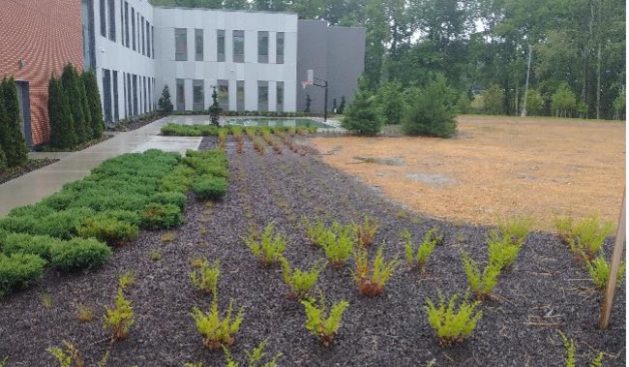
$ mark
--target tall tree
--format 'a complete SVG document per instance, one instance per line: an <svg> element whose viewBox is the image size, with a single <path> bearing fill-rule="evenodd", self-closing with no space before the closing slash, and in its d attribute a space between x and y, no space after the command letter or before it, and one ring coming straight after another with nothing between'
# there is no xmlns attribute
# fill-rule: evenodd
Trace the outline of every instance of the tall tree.
<svg viewBox="0 0 629 367"><path fill-rule="evenodd" d="M88 121L85 115L86 108L84 104L84 89L76 70L71 64L68 64L64 67L61 79L64 92L66 95L70 104L74 127L77 138L77 143L81 143L87 141L91 135L87 129Z"/></svg>
<svg viewBox="0 0 629 367"><path fill-rule="evenodd" d="M50 128L50 145L56 148L65 149L73 147L77 141L75 130L73 126L73 119L67 97L64 92L61 81L53 76L52 76L49 82L48 93L48 113Z"/></svg>
<svg viewBox="0 0 629 367"><path fill-rule="evenodd" d="M0 143L6 157L7 165L11 167L22 165L28 160L27 155L28 150L26 146L24 137L21 131L21 121L18 97L16 83L12 77L7 78L5 77L0 85Z"/></svg>
<svg viewBox="0 0 629 367"><path fill-rule="evenodd" d="M88 109L91 119L91 130L93 139L99 139L102 135L104 128L103 113L101 105L101 101L96 78L96 74L92 71L86 71L82 73L81 77L86 94L87 109Z"/></svg>

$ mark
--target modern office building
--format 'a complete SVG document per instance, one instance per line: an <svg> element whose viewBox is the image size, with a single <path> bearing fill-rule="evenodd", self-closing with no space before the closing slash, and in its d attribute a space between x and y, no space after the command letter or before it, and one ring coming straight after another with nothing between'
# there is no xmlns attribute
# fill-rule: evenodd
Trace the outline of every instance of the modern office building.
<svg viewBox="0 0 629 367"><path fill-rule="evenodd" d="M304 110L306 95L311 95L311 112L323 112L323 90L316 86L301 87L307 71L313 69L315 77L329 82L329 108L343 97L351 101L364 65L365 28L328 27L326 22L299 20L297 14L285 13L154 7L146 0L54 0L22 1L10 0L0 8L0 75L13 75L20 84L24 118L24 131L28 141L34 145L45 143L49 135L47 116L47 83L52 73L60 73L65 63L96 70L106 123L111 124L155 111L164 85L169 87L172 102L176 111L204 111L211 103L212 90L216 88L223 109L233 111L273 111L292 112Z"/></svg>

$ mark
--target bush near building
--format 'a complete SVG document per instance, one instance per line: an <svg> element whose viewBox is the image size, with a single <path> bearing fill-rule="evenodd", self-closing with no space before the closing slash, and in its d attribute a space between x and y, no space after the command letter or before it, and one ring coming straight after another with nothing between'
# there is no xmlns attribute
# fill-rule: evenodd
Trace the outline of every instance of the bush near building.
<svg viewBox="0 0 629 367"><path fill-rule="evenodd" d="M355 97L354 101L349 105L344 115L345 115L341 126L351 132L361 135L373 136L379 134L383 126L382 117L378 108L375 96L371 95L366 88L362 88Z"/></svg>
<svg viewBox="0 0 629 367"><path fill-rule="evenodd" d="M95 72L90 70L82 73L81 77L85 90L85 96L88 109L91 117L92 139L101 139L105 127L104 123L103 114L96 76Z"/></svg>
<svg viewBox="0 0 629 367"><path fill-rule="evenodd" d="M78 140L74 126L73 116L71 112L68 98L64 91L62 82L53 76L50 80L48 89L49 93L48 106L49 120L51 132L50 135L50 146L62 149L74 147Z"/></svg>
<svg viewBox="0 0 629 367"><path fill-rule="evenodd" d="M455 119L455 102L457 98L457 94L447 86L445 77L441 76L437 76L435 80L431 82L422 89L413 89L408 92L409 97L407 107L402 120L402 128L405 134L412 135L432 136L446 138L453 136L456 132L457 125Z"/></svg>
<svg viewBox="0 0 629 367"><path fill-rule="evenodd" d="M70 109L73 119L73 125L77 140L74 144L79 144L89 140L92 135L89 116L86 113L86 105L84 95L84 90L85 90L77 71L71 64L67 64L64 68L61 78L64 92L68 98Z"/></svg>
<svg viewBox="0 0 629 367"><path fill-rule="evenodd" d="M158 107L160 112L166 115L172 113L174 108L171 99L169 90L168 85L165 85L162 91L162 93L158 101Z"/></svg>
<svg viewBox="0 0 629 367"><path fill-rule="evenodd" d="M0 145L8 167L20 166L28 161L27 153L28 151L20 126L21 122L16 83L12 77L4 77L0 86Z"/></svg>

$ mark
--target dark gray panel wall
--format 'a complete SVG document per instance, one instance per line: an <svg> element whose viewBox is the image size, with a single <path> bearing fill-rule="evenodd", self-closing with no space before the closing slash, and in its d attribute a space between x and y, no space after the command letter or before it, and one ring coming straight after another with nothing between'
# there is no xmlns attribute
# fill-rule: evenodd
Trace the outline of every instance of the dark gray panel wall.
<svg viewBox="0 0 629 367"><path fill-rule="evenodd" d="M352 100L357 86L357 81L364 69L365 39L366 35L364 27L328 27L324 21L312 20L299 20L298 29L297 77L298 81L297 92L297 110L302 112L305 108L307 94L312 99L311 112L322 113L324 104L324 89L314 86L309 86L304 90L300 82L306 80L307 69L313 69L315 77L329 81L328 109L332 110L332 102L335 97L340 105L342 95L346 97L348 103Z"/></svg>

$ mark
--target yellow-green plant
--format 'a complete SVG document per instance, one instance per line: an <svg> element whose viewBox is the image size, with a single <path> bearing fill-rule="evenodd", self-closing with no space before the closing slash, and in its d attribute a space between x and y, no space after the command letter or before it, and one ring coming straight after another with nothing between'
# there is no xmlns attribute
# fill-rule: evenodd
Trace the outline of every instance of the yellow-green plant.
<svg viewBox="0 0 629 367"><path fill-rule="evenodd" d="M467 293L457 306L458 294L452 295L447 303L441 292L439 292L439 304L435 305L431 299L427 298L425 307L429 324L434 330L439 343L443 347L447 347L455 343L461 342L471 335L482 315L482 312L476 310L479 305L479 301L469 302Z"/></svg>
<svg viewBox="0 0 629 367"><path fill-rule="evenodd" d="M352 255L355 239L354 229L350 226L343 226L337 223L333 223L332 229L328 229L328 231L324 238L322 246L328 260L334 267L338 268L344 265L351 256Z"/></svg>
<svg viewBox="0 0 629 367"><path fill-rule="evenodd" d="M323 242L325 242L325 238L331 234L328 230L325 223L323 219L317 219L311 222L306 217L302 218L302 223L305 229L306 236L311 243L317 246L322 246Z"/></svg>
<svg viewBox="0 0 629 367"><path fill-rule="evenodd" d="M63 348L56 347L52 347L47 349L48 353L52 355L56 359L59 364L59 367L85 367L86 365L78 349L75 345L69 342L64 340L63 343ZM109 358L109 350L103 356L96 366L99 367L104 367L107 365ZM2 366L1 362L0 366Z"/></svg>
<svg viewBox="0 0 629 367"><path fill-rule="evenodd" d="M247 367L279 367L277 362L282 355L281 353L276 354L271 360L261 365L262 360L268 355L265 350L266 346L266 339L257 346L250 351L245 351L247 358ZM225 357L227 362L226 367L240 367L240 365L233 357L228 349L224 347Z"/></svg>
<svg viewBox="0 0 629 367"><path fill-rule="evenodd" d="M491 292L496 285L500 274L500 267L494 264L489 263L481 273L479 265L466 253L462 251L461 257L466 275L468 285L478 300L482 300L491 294Z"/></svg>
<svg viewBox="0 0 629 367"><path fill-rule="evenodd" d="M289 297L296 299L304 299L308 293L315 285L318 279L320 272L324 269L320 262L315 264L307 271L297 268L292 268L288 260L283 257L281 257L280 262L282 269L284 283L288 285L290 289Z"/></svg>
<svg viewBox="0 0 629 367"><path fill-rule="evenodd" d="M133 272L131 271L127 271L119 276L119 287L124 290L133 285L135 281L135 276Z"/></svg>
<svg viewBox="0 0 629 367"><path fill-rule="evenodd" d="M265 227L262 233L259 242L256 238L255 234L251 234L245 239L245 243L254 255L266 266L268 266L276 262L281 258L286 247L286 239L280 234L274 234L274 225L271 223Z"/></svg>
<svg viewBox="0 0 629 367"><path fill-rule="evenodd" d="M325 347L329 346L333 343L334 337L341 325L342 316L349 305L347 301L343 300L336 303L332 306L328 312L325 300L321 299L319 306L313 300L302 300L301 303L305 306L306 320L305 327L315 336L319 338Z"/></svg>
<svg viewBox="0 0 629 367"><path fill-rule="evenodd" d="M572 231L574 224L574 219L570 216L559 216L554 219L554 225L557 232L563 243L567 244L568 246L570 238L572 238Z"/></svg>
<svg viewBox="0 0 629 367"><path fill-rule="evenodd" d="M113 340L122 340L126 338L130 329L134 322L134 313L130 300L125 299L123 292L123 288L119 286L117 294L115 305L113 308L107 308L104 318L104 323L103 327L111 331Z"/></svg>
<svg viewBox="0 0 629 367"><path fill-rule="evenodd" d="M440 245L443 241L443 236L439 235L436 228L433 228L424 234L421 244L415 250L413 247L411 233L406 230L402 232L402 236L405 240L405 255L408 266L412 268L416 266L422 271L424 270L429 257L433 252L437 245Z"/></svg>
<svg viewBox="0 0 629 367"><path fill-rule="evenodd" d="M562 340L562 342L566 350L566 354L565 365L567 367L576 367L576 361L575 357L576 351L576 346L574 340L566 338L568 337L559 330L559 334ZM589 365L591 367L601 367L604 355L601 351L591 362Z"/></svg>
<svg viewBox="0 0 629 367"><path fill-rule="evenodd" d="M382 293L387 282L390 280L399 264L397 259L386 261L384 258L383 247L378 248L377 252L372 264L370 266L367 250L361 246L357 246L354 251L355 264L354 279L361 294L371 297L376 296Z"/></svg>
<svg viewBox="0 0 629 367"><path fill-rule="evenodd" d="M607 261L603 252L601 252L598 257L586 263L587 268L593 282L597 288L603 290L607 287L607 283L609 279L610 273L610 265ZM619 287L624 277L625 269L625 264L626 263L622 262L619 269L617 276L618 282L617 284Z"/></svg>
<svg viewBox="0 0 629 367"><path fill-rule="evenodd" d="M568 244L573 252L578 256L580 256L586 261L593 260L602 248L606 237L610 235L613 229L613 224L607 221L603 221L597 216L590 216L572 225L571 234L570 238L568 240Z"/></svg>
<svg viewBox="0 0 629 367"><path fill-rule="evenodd" d="M375 239L376 234L379 227L378 223L367 215L364 215L362 223L355 224L355 228L357 240L357 243L361 246L367 247L372 245Z"/></svg>
<svg viewBox="0 0 629 367"><path fill-rule="evenodd" d="M494 266L499 268L501 270L508 269L516 260L522 246L519 241L515 243L507 236L503 236L492 234L488 240L488 253L489 263Z"/></svg>
<svg viewBox="0 0 629 367"><path fill-rule="evenodd" d="M523 245L525 241L527 236L534 224L534 220L530 218L526 217L514 217L500 220L498 224L498 228L500 235L506 239L508 239L511 244L518 245Z"/></svg>
<svg viewBox="0 0 629 367"><path fill-rule="evenodd" d="M207 260L203 259L196 270L193 270L189 275L193 286L199 290L203 291L210 294L216 295L217 291L218 283L220 275L220 263L217 259L211 266Z"/></svg>
<svg viewBox="0 0 629 367"><path fill-rule="evenodd" d="M230 302L224 317L221 317L218 307L218 301L216 297L212 303L209 311L205 313L195 306L192 311L192 316L195 322L196 327L198 331L203 337L203 342L206 347L210 349L218 349L231 346L235 341L235 334L237 333L244 318L244 312L242 308L235 317L232 314L232 307L233 301Z"/></svg>

